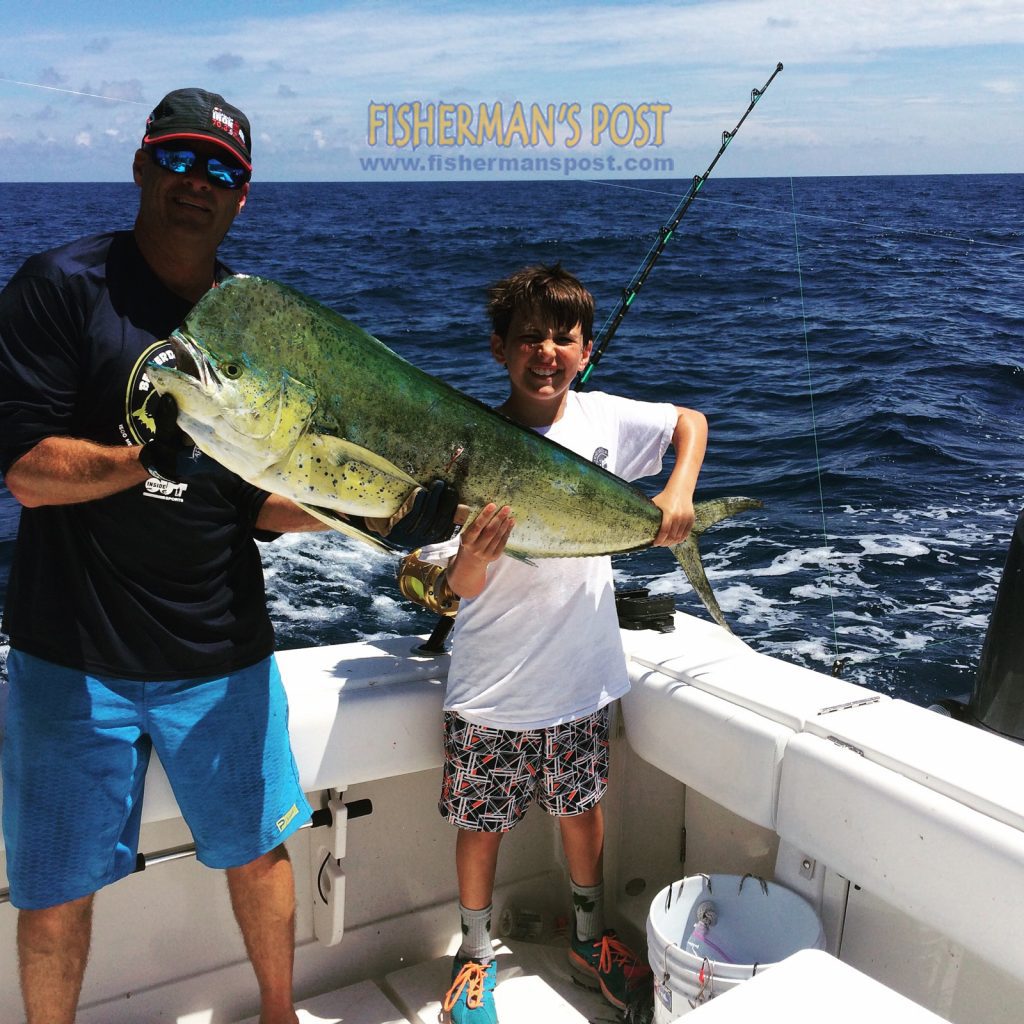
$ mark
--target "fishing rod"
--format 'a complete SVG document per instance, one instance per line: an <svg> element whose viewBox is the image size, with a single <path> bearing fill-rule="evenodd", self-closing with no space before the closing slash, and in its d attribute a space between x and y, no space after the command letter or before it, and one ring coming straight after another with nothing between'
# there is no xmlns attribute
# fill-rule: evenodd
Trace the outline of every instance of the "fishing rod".
<svg viewBox="0 0 1024 1024"><path fill-rule="evenodd" d="M575 383L575 390L580 391L588 380L656 262L698 193L732 140L761 97L784 67L780 61L762 88L752 90L750 103L732 131L723 131L721 146L703 174L694 176L688 193L678 205L669 223L661 228L657 239L622 295L616 308L598 332L588 365Z"/></svg>

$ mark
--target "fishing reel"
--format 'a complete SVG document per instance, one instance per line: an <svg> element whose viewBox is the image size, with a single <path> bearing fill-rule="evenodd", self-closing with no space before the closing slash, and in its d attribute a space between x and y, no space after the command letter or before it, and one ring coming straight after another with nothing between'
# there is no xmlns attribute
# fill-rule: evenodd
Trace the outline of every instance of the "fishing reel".
<svg viewBox="0 0 1024 1024"><path fill-rule="evenodd" d="M419 558L420 548L401 559L397 575L400 592L405 597L439 616L454 617L459 607L459 598L448 585L445 567Z"/></svg>

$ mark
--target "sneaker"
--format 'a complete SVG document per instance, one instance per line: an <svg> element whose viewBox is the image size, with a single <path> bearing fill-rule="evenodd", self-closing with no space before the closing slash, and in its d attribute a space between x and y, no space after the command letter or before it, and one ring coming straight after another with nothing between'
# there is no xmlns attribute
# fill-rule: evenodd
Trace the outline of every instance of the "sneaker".
<svg viewBox="0 0 1024 1024"><path fill-rule="evenodd" d="M585 986L600 990L605 999L619 1010L624 1011L628 1003L651 977L651 969L617 938L614 930L608 930L597 940L579 940L574 933L568 956L576 979Z"/></svg>
<svg viewBox="0 0 1024 1024"><path fill-rule="evenodd" d="M484 963L474 960L464 960L455 956L452 971L452 983L443 1000L443 1010L453 1024L498 1024L494 998L497 968L496 958Z"/></svg>

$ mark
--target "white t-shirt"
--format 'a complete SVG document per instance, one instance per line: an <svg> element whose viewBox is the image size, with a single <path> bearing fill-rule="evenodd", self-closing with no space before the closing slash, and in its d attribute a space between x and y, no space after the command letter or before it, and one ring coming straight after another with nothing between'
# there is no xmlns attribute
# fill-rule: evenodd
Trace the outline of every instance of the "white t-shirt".
<svg viewBox="0 0 1024 1024"><path fill-rule="evenodd" d="M629 685L615 607L610 556L536 559L533 565L505 555L489 566L486 585L478 598L462 600L455 622L444 707L477 724L511 730L542 728L587 716L627 692ZM563 415L555 424L537 431L628 481L659 472L678 417L674 405L639 402L598 392L569 392ZM443 561L457 551L457 539L422 552L431 561Z"/></svg>

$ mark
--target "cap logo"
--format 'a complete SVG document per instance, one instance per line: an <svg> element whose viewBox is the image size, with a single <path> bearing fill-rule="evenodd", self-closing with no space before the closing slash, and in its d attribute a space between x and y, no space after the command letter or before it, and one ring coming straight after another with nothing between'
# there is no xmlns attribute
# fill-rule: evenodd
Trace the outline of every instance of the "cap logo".
<svg viewBox="0 0 1024 1024"><path fill-rule="evenodd" d="M238 139L247 148L247 144L243 129L236 123L235 119L228 115L220 107L213 107L211 115L211 122L213 126L225 132L234 138Z"/></svg>

